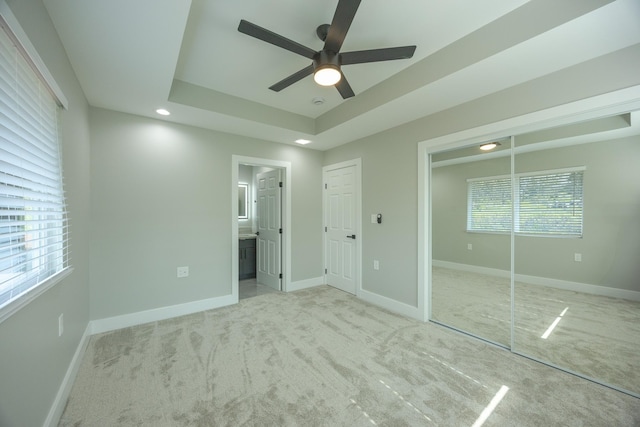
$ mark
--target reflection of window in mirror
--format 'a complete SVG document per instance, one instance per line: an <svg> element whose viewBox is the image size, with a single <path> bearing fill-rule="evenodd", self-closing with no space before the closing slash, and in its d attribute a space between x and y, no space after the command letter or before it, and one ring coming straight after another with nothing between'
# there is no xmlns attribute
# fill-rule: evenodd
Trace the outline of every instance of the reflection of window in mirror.
<svg viewBox="0 0 640 427"><path fill-rule="evenodd" d="M238 219L248 219L248 184L244 183L238 183Z"/></svg>

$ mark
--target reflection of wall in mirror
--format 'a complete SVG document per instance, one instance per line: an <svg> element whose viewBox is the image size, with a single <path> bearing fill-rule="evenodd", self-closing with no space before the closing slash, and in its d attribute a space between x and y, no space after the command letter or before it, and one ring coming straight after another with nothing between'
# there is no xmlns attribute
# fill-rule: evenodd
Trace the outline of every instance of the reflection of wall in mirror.
<svg viewBox="0 0 640 427"><path fill-rule="evenodd" d="M571 238L515 236L515 274L543 277L578 283L610 287L640 292L639 276L640 242L640 167L640 135L609 141L597 142L516 154L515 159L515 173L522 173L584 166L584 234L582 238ZM510 270L510 235L466 233L467 197L467 179L510 173L510 157L506 157L433 168L432 172L433 260L505 270ZM575 262L575 253L581 254L582 262ZM473 250L466 250L471 243Z"/></svg>

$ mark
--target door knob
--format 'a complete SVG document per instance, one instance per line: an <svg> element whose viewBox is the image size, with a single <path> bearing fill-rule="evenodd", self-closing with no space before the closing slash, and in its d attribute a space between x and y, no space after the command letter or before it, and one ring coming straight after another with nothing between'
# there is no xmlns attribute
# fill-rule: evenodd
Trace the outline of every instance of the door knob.
<svg viewBox="0 0 640 427"><path fill-rule="evenodd" d="M345 237L352 239L356 239L356 235L354 234L350 235L348 235Z"/></svg>

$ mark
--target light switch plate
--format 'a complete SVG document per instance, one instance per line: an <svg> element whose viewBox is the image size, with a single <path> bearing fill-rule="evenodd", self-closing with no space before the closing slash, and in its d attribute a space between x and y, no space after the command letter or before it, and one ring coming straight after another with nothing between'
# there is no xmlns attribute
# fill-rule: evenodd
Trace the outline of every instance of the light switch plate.
<svg viewBox="0 0 640 427"><path fill-rule="evenodd" d="M58 318L59 336L60 338L63 334L64 330L64 313L60 314Z"/></svg>

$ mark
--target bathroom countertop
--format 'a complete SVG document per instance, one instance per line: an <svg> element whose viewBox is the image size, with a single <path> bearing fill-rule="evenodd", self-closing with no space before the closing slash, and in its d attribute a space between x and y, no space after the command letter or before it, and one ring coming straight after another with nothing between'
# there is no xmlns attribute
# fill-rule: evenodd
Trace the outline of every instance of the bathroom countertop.
<svg viewBox="0 0 640 427"><path fill-rule="evenodd" d="M253 233L243 233L238 235L239 239L239 240L256 239L257 237L257 235Z"/></svg>

